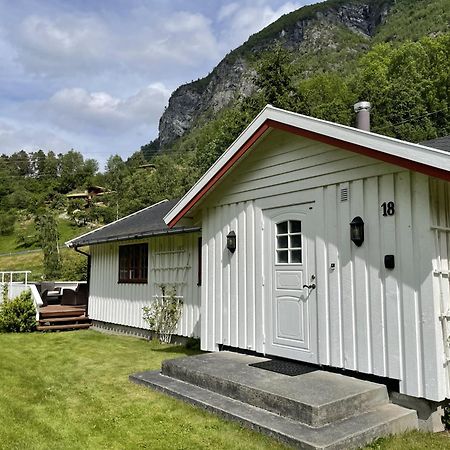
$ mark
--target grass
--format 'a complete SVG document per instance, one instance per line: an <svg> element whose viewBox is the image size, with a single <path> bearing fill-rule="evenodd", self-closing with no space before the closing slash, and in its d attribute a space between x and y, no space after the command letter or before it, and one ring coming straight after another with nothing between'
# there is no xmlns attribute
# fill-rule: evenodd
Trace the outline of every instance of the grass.
<svg viewBox="0 0 450 450"><path fill-rule="evenodd" d="M450 449L450 436L446 433L426 433L415 431L399 435L386 438L381 438L365 448L365 450L441 450Z"/></svg>
<svg viewBox="0 0 450 450"><path fill-rule="evenodd" d="M8 253L12 253L35 249L39 248L39 243L32 238L30 247L21 246L17 241L17 236L20 235L31 237L36 234L36 228L33 220L23 220L22 222L18 221L15 226L14 234L4 236L0 235L0 254ZM75 225L68 219L58 218L58 229L60 237L59 241L62 246L65 242L75 237L83 234L93 229L86 227L79 227Z"/></svg>
<svg viewBox="0 0 450 450"><path fill-rule="evenodd" d="M284 449L281 444L164 395L128 382L128 375L134 372L159 368L163 360L193 353L182 347L168 346L128 337L106 335L93 331L38 334L0 334L0 449L112 449ZM413 432L401 436L379 440L366 449L449 449L450 439L445 435L435 435Z"/></svg>
<svg viewBox="0 0 450 450"><path fill-rule="evenodd" d="M16 335L0 335L0 449L182 449L243 449L284 448L270 439L223 421L214 416L163 395L128 382L128 375L133 372L159 368L162 360L187 355L188 351L182 347L168 346L128 337L108 336L92 331L65 332L64 333Z"/></svg>
<svg viewBox="0 0 450 450"><path fill-rule="evenodd" d="M43 273L43 258L42 251L38 251L31 253L15 254L4 256L0 256L0 271L14 271L31 270L31 274L28 279L35 281L39 281Z"/></svg>

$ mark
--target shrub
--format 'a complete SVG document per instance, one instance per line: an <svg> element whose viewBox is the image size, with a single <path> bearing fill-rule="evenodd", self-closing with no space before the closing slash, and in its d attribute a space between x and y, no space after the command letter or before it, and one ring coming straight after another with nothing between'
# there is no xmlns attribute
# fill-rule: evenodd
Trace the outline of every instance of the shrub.
<svg viewBox="0 0 450 450"><path fill-rule="evenodd" d="M181 315L183 303L181 299L176 296L176 290L174 286L161 285L162 295L154 300L152 304L143 308L144 313L143 318L148 324L151 330L157 333L161 343L170 343L172 334L174 333Z"/></svg>
<svg viewBox="0 0 450 450"><path fill-rule="evenodd" d="M444 413L442 418L442 422L447 430L450 430L450 403L447 402L444 406Z"/></svg>
<svg viewBox="0 0 450 450"><path fill-rule="evenodd" d="M29 332L34 331L36 324L36 313L34 303L31 296L32 295L30 290L24 292L17 297L11 300L6 298L3 299L3 303L0 304L0 332Z"/></svg>
<svg viewBox="0 0 450 450"><path fill-rule="evenodd" d="M62 253L62 266L61 270L60 279L66 281L87 281L88 262L88 258L75 252L76 251L69 250Z"/></svg>
<svg viewBox="0 0 450 450"><path fill-rule="evenodd" d="M16 215L13 213L2 212L2 214L0 214L0 235L12 235L14 232L14 228L16 220Z"/></svg>

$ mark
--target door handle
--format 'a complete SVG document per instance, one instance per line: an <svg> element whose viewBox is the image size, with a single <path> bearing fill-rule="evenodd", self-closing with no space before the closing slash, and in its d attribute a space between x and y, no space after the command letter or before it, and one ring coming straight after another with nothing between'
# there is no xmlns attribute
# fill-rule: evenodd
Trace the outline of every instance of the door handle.
<svg viewBox="0 0 450 450"><path fill-rule="evenodd" d="M303 288L309 288L307 289L312 290L316 288L316 284L313 283L309 285L304 284L306 285L303 285Z"/></svg>

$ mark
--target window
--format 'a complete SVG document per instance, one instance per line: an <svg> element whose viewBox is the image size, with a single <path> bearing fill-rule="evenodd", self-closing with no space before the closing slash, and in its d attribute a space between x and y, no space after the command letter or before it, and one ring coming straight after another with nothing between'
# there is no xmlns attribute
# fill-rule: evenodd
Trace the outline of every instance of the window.
<svg viewBox="0 0 450 450"><path fill-rule="evenodd" d="M147 283L148 275L148 244L136 244L134 245L129 245L119 246L119 283Z"/></svg>
<svg viewBox="0 0 450 450"><path fill-rule="evenodd" d="M280 264L302 264L302 244L301 225L301 221L297 220L289 220L276 224L276 262Z"/></svg>

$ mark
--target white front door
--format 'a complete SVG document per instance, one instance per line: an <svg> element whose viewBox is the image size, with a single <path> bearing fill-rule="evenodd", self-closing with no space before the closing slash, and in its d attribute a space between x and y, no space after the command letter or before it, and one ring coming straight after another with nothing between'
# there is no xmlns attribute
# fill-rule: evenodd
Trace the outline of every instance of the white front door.
<svg viewBox="0 0 450 450"><path fill-rule="evenodd" d="M268 281L266 285L265 350L267 354L311 362L316 362L317 357L316 326L316 280L314 270L314 252L312 211L314 207L313 203L299 205L265 211L265 240L267 252L265 256L265 277Z"/></svg>

